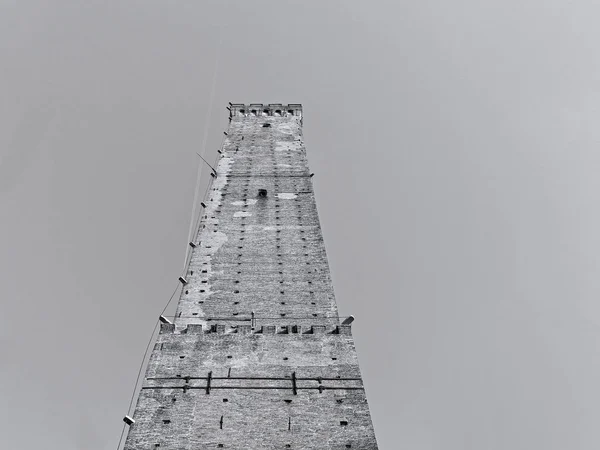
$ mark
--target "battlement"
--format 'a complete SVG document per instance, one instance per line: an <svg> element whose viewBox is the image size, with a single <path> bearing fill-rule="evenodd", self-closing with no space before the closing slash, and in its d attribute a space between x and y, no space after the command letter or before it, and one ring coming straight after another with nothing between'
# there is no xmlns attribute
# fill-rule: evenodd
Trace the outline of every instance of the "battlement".
<svg viewBox="0 0 600 450"><path fill-rule="evenodd" d="M313 334L328 334L351 335L351 325L315 325L311 326L293 325L276 326L274 325L266 325L258 327L253 327L250 325L244 325L230 326L223 324L215 324L205 327L201 324L189 324L185 329L177 330L174 324L169 324L161 323L160 330L160 334L263 334L279 335L290 334L294 335Z"/></svg>
<svg viewBox="0 0 600 450"><path fill-rule="evenodd" d="M252 103L247 105L245 104L230 103L229 109L230 111L230 117L250 117L267 116L282 117L295 116L302 117L302 104L264 104Z"/></svg>

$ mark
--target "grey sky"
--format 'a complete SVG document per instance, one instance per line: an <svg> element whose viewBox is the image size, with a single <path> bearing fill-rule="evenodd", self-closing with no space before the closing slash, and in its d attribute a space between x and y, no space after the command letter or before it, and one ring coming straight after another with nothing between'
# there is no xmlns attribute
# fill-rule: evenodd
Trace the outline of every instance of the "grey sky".
<svg viewBox="0 0 600 450"><path fill-rule="evenodd" d="M598 269L600 250L600 127L600 61L597 1L561 2L555 0L353 1L18 1L0 0L0 280L3 318L0 330L0 440L4 449L114 450L141 358L155 320L175 286L184 255L195 184L197 155L202 142L220 30L222 43L207 154L212 160L227 121L226 102L304 103L304 133L340 311L357 316L354 332L378 440L382 449L443 450L597 449L600 445L600 279Z"/></svg>

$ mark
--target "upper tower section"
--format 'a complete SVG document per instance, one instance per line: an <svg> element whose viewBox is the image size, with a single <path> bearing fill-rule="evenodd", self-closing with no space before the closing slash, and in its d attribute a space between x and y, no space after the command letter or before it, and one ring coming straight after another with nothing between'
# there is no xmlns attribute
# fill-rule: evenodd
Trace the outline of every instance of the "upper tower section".
<svg viewBox="0 0 600 450"><path fill-rule="evenodd" d="M300 104L237 104L230 104L230 121L217 162L211 185L201 206L203 210L199 230L194 242L183 290L176 315L176 325L182 329L189 325L252 325L257 329L263 326L338 326L339 320L313 189L312 178L302 137L302 108Z"/></svg>

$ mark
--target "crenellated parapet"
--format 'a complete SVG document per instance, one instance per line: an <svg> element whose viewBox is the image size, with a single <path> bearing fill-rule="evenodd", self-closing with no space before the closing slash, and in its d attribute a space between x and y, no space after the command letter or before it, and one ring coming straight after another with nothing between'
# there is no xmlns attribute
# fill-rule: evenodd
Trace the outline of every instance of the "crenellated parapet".
<svg viewBox="0 0 600 450"><path fill-rule="evenodd" d="M302 104L263 104L253 103L246 105L247 104L230 103L229 109L230 111L230 117L256 117L265 116L282 117L295 116L302 117Z"/></svg>
<svg viewBox="0 0 600 450"><path fill-rule="evenodd" d="M176 329L175 324L161 323L160 334L239 334L292 335L317 334L328 334L351 335L351 325L314 325L310 326L296 325L287 325L283 326L267 325L256 327L249 325L244 325L230 326L223 324L216 324L205 326L201 324L188 324L186 328L180 330Z"/></svg>

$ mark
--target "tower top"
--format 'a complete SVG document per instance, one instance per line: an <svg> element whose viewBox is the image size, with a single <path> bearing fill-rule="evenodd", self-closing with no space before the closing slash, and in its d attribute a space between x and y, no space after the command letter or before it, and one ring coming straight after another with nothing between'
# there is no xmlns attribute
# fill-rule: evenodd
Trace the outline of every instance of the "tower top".
<svg viewBox="0 0 600 450"><path fill-rule="evenodd" d="M247 105L239 103L230 103L230 117L236 116L240 116L244 117L249 116L297 116L302 117L302 104L266 104L252 103Z"/></svg>

